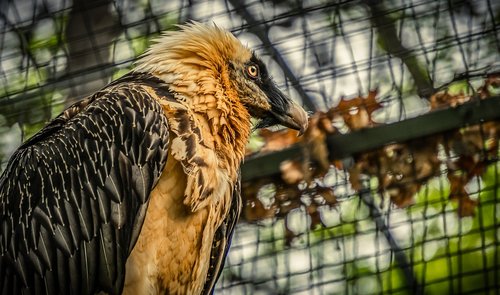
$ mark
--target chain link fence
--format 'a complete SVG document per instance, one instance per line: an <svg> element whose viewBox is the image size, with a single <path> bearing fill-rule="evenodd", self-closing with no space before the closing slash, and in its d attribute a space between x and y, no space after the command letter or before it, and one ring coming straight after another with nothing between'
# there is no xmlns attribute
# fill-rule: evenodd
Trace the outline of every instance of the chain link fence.
<svg viewBox="0 0 500 295"><path fill-rule="evenodd" d="M161 31L175 29L175 24L192 20L214 23L231 31L262 57L279 86L311 112L311 128L301 140L283 131L262 131L253 135L249 144L249 155L243 168L245 206L216 294L496 294L500 292L500 212L498 148L500 121L500 3L492 0L451 0L337 1L315 0L238 1L80 0L1 0L0 6L0 158L3 169L10 154L25 140L71 103L95 91L131 69L134 60Z"/></svg>

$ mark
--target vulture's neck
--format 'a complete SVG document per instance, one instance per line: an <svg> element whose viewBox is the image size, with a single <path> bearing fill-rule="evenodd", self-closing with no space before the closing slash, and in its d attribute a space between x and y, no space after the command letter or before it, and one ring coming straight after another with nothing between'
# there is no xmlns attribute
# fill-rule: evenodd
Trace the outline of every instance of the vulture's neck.
<svg viewBox="0 0 500 295"><path fill-rule="evenodd" d="M170 68L168 73L157 71L153 73L169 84L170 91L174 93L176 100L190 111L195 123L202 133L203 144L215 151L219 167L227 170L232 178L236 178L240 165L245 153L245 149L251 130L251 124L249 112L242 104L226 69L216 73L213 68L203 68L199 66L178 64L175 68Z"/></svg>

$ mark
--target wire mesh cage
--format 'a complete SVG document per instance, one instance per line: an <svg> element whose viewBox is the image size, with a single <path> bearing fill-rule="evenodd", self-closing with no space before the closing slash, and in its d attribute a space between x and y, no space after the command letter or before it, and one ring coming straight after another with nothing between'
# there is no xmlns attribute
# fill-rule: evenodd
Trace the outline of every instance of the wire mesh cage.
<svg viewBox="0 0 500 295"><path fill-rule="evenodd" d="M500 293L500 198L498 153L500 84L500 3L492 0L297 1L291 0L262 1L250 0L203 1L17 0L0 1L0 157L3 169L10 154L24 141L69 105L128 72L134 61L161 32L191 20L214 23L228 29L263 58L281 89L311 112L311 127L302 139L281 130L255 132L249 144L249 156L243 167L243 189L245 205L216 294L443 294Z"/></svg>

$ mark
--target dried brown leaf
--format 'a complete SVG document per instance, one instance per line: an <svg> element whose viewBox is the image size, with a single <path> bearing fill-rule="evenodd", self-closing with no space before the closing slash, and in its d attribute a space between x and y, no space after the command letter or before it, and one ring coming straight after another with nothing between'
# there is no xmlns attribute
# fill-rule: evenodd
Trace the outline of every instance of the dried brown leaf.
<svg viewBox="0 0 500 295"><path fill-rule="evenodd" d="M277 131L272 131L268 129L261 129L258 134L264 139L265 143L263 147L261 148L260 152L266 152L277 151L282 150L300 141L302 139L298 135L297 131L290 129L285 129Z"/></svg>
<svg viewBox="0 0 500 295"><path fill-rule="evenodd" d="M462 217L474 216L476 207L477 207L478 202L475 200L473 200L468 197L464 198L462 198L458 199L458 214L461 218Z"/></svg>
<svg viewBox="0 0 500 295"><path fill-rule="evenodd" d="M325 142L327 134L332 134L338 131L334 128L331 120L326 113L321 112L317 112L309 119L309 126L304 135L305 148L304 151L304 159L307 161L314 161L318 164L320 169L317 173L322 174L326 173L328 170L330 165L329 156L329 152ZM305 167L307 170L309 167Z"/></svg>
<svg viewBox="0 0 500 295"><path fill-rule="evenodd" d="M248 201L245 206L244 209L245 219L250 222L253 222L275 217L277 210L276 206L273 204L270 208L266 208L259 199L253 199L255 200Z"/></svg>
<svg viewBox="0 0 500 295"><path fill-rule="evenodd" d="M304 180L305 179L305 175L302 167L302 163L298 161L286 160L287 161L283 161L280 165L281 176L285 183L292 185L296 184Z"/></svg>
<svg viewBox="0 0 500 295"><path fill-rule="evenodd" d="M485 80L483 86L479 87L477 92L480 98L483 99L488 98L492 95L490 91L491 88L500 88L500 74L490 74Z"/></svg>
<svg viewBox="0 0 500 295"><path fill-rule="evenodd" d="M433 110L448 107L455 107L469 101L470 100L470 96L468 96L462 93L453 95L449 93L446 91L440 91L431 96L430 100L431 106L431 110Z"/></svg>
<svg viewBox="0 0 500 295"><path fill-rule="evenodd" d="M366 98L361 96L352 99L348 99L342 98L336 108L336 109L341 115L345 123L351 130L355 130L368 127L374 125L375 123L372 118L372 113L377 110L383 106L376 100L377 90L371 90Z"/></svg>
<svg viewBox="0 0 500 295"><path fill-rule="evenodd" d="M458 199L467 198L469 197L468 193L465 188L465 187L470 180L470 179L467 174L463 173L457 173L449 172L447 176L448 179L450 184L450 196L449 194L450 199Z"/></svg>
<svg viewBox="0 0 500 295"><path fill-rule="evenodd" d="M284 202L295 199L299 199L302 192L294 185L278 185L276 191L275 197L278 202Z"/></svg>
<svg viewBox="0 0 500 295"><path fill-rule="evenodd" d="M320 212L318 209L319 209L318 205L314 203L313 203L308 206L307 205L306 211L309 216L310 216L311 220L310 229L314 229L319 225L323 225Z"/></svg>
<svg viewBox="0 0 500 295"><path fill-rule="evenodd" d="M337 203L337 199L334 194L332 189L331 188L323 187L318 187L316 190L317 194L323 198L326 204L331 205L329 206L336 205Z"/></svg>

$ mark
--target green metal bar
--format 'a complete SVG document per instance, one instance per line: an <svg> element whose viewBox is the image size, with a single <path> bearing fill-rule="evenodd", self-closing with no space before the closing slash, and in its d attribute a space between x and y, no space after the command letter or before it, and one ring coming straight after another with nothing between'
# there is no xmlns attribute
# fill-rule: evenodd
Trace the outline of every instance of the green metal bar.
<svg viewBox="0 0 500 295"><path fill-rule="evenodd" d="M488 99L472 101L456 107L438 110L417 117L394 123L359 130L348 134L327 136L327 145L330 152L330 160L338 160L347 158L359 153L376 149L395 142L403 142L453 130L467 126L500 119L500 96L496 95ZM279 173L279 165L283 160L301 157L300 145L296 145L281 151L247 159L242 168L242 181L249 181L259 178L272 176Z"/></svg>

